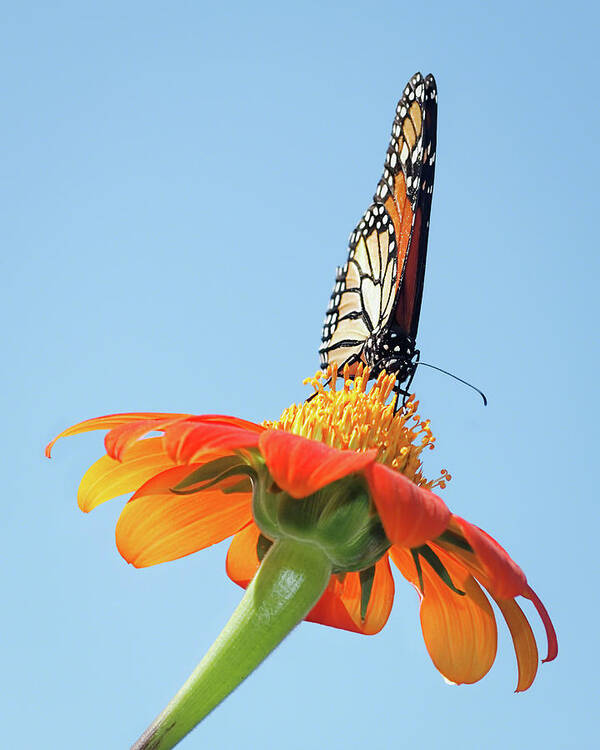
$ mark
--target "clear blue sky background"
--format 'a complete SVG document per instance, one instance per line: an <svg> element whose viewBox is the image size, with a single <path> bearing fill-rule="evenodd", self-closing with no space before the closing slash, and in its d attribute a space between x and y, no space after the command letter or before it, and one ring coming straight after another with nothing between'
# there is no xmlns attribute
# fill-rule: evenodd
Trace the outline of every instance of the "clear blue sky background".
<svg viewBox="0 0 600 750"><path fill-rule="evenodd" d="M2 401L3 511L2 746L98 750L128 747L188 675L222 627L241 595L224 573L225 544L179 561L140 571L126 565L114 546L114 526L123 501L111 501L86 517L75 506L79 476L103 450L100 432L59 443L52 462L42 459L43 444L66 425L102 413L137 410L223 412L261 421L306 396L300 380L316 370L321 324L337 265L345 259L347 237L368 204L381 171L396 100L413 71L435 72L439 88L438 162L419 342L423 357L478 384L491 399L487 410L472 392L438 373L419 370L414 385L439 440L425 461L430 475L447 466L455 477L443 497L454 510L492 533L509 549L551 611L559 636L559 659L542 667L531 691L515 696L516 666L506 629L501 625L498 659L490 675L474 687L449 687L432 666L421 639L415 591L398 577L395 608L384 632L371 639L303 623L264 665L188 739L181 748L443 748L591 748L597 738L598 606L597 589L598 177L597 10L588 2L453 2L229 3L176 2L22 3L4 7L0 59L3 111L1 141L3 376Z"/></svg>

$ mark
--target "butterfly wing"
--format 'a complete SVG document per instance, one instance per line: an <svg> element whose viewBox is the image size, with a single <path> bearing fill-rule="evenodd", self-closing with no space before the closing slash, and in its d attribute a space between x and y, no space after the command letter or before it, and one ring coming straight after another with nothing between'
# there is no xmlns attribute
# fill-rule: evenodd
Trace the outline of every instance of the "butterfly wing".
<svg viewBox="0 0 600 750"><path fill-rule="evenodd" d="M327 312L323 330L322 343L320 350L322 368L332 363L354 365L362 359L365 343L379 327L382 321L387 321L392 313L397 273L397 242L394 224L384 206L374 203L366 212L350 238L348 262L342 267L337 269L336 281Z"/></svg>
<svg viewBox="0 0 600 750"><path fill-rule="evenodd" d="M417 333L422 298L435 168L437 120L437 89L434 77L429 74L425 79L425 98L422 107L423 118L421 139L423 144L416 150L418 174L414 176L407 193L413 215L413 220L410 241L403 261L394 308L395 314L395 324L414 341ZM414 101L408 111L416 114L417 110ZM411 123L415 128L418 123L418 114L415 122L411 117Z"/></svg>
<svg viewBox="0 0 600 750"><path fill-rule="evenodd" d="M436 86L432 75L424 78L418 73L409 80L397 108L383 174L371 205L350 237L348 262L337 270L336 281L327 311L320 350L322 368L333 363L354 367L360 360L371 364L385 354L378 351L382 334L391 326L415 338L419 317L431 201L435 155Z"/></svg>

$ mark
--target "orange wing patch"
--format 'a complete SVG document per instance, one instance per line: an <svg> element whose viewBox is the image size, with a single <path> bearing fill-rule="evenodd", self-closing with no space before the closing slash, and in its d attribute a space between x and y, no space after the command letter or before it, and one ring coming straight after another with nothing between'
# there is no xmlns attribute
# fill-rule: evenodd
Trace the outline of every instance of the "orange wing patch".
<svg viewBox="0 0 600 750"><path fill-rule="evenodd" d="M413 222L413 214L411 205L406 196L404 179L401 173L396 180L397 185L394 199L390 197L385 201L385 206L395 225L399 240L398 241L397 270L396 276L395 291L398 289L402 275L405 266L407 253L409 245ZM401 191L404 191L404 198L402 202L402 213L398 210L399 201L397 197L401 196Z"/></svg>
<svg viewBox="0 0 600 750"><path fill-rule="evenodd" d="M423 131L426 88L421 75L417 74L411 80L405 89L396 110L396 114L392 128L392 134L386 157L384 172L376 191L375 200L383 200L387 210L394 222L398 239L396 291L399 287L405 270L418 200L420 183L420 176L424 147Z"/></svg>

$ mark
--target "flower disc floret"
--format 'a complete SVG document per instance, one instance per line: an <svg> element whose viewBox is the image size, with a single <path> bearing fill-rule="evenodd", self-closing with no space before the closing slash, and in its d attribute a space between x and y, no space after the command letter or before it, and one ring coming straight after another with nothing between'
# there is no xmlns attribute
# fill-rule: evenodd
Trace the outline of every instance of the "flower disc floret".
<svg viewBox="0 0 600 750"><path fill-rule="evenodd" d="M361 452L377 450L377 461L403 474L412 482L428 489L439 487L443 489L450 476L444 469L439 477L429 482L423 474L421 454L426 448L433 449L435 442L428 420L421 420L417 413L419 402L411 398L400 410L396 412L396 397L390 398L394 390L395 376L381 372L369 389L370 368L360 365L354 378L349 376L348 367L344 367L343 388L337 389L338 367L332 364L326 372L317 372L315 376L304 381L314 388L314 395L301 404L294 404L284 410L279 420L263 422L265 428L282 430L314 440L339 449Z"/></svg>

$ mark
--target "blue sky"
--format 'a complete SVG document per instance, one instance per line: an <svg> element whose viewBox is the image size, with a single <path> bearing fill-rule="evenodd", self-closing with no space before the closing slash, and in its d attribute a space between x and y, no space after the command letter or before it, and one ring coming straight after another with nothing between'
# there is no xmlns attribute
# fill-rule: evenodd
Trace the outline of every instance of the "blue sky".
<svg viewBox="0 0 600 750"><path fill-rule="evenodd" d="M438 373L420 369L413 384L439 442L425 462L430 476L445 466L455 476L443 497L453 510L489 531L512 553L551 612L559 637L559 659L542 667L531 691L515 696L516 668L507 632L501 626L498 658L490 674L476 686L449 687L434 669L422 643L415 592L398 577L393 615L381 634L370 639L305 623L181 747L343 748L383 747L588 748L595 743L597 648L597 436L598 304L597 177L597 11L588 3L511 3L493 5L463 2L302 3L291 8L279 3L23 3L4 9L0 65L3 95L1 204L4 210L2 267L4 463L3 542L3 744L9 748L54 747L93 750L127 747L175 692L219 632L241 595L224 574L226 543L175 562L137 572L119 557L113 531L123 501L111 501L85 517L74 504L78 478L103 449L99 433L63 441L51 462L42 458L43 444L66 425L97 415L122 411L224 412L255 420L277 417L285 406L306 396L300 380L316 371L321 327L337 264L344 262L347 237L366 208L379 178L396 101L413 71L434 72L439 88L438 159L419 343L423 358L484 388L491 404L485 409L474 393Z"/></svg>

